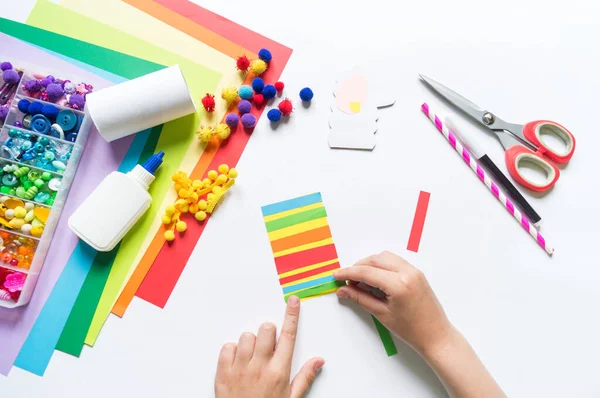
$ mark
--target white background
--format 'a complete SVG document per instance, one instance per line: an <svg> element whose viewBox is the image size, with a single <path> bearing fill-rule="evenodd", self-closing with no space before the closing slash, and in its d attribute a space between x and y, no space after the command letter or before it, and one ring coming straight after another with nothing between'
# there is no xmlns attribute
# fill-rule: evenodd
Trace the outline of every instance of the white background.
<svg viewBox="0 0 600 398"><path fill-rule="evenodd" d="M272 131L266 118L262 118L240 161L238 182L209 224L164 311L136 298L123 319L109 318L94 349L86 347L80 359L56 352L43 379L14 368L8 378L0 378L0 395L8 397L211 397L216 358L221 345L269 320L280 323L284 307L260 210L262 205L321 190L343 267L363 257L387 249L401 253L425 272L454 324L463 332L510 397L598 397L600 393L596 362L600 351L598 231L599 213L598 152L600 145L598 122L600 7L596 1L506 0L498 3L472 0L413 2L373 0L366 2L308 0L292 5L288 1L202 1L204 6L295 49L283 76L289 96L296 101L296 112L289 122ZM417 72L429 75L510 122L525 122L547 117L569 127L578 139L576 153L554 190L544 197L527 196L544 219L543 231L557 251L550 259L491 196L419 109L424 100L440 113L453 114L460 127L477 136L496 163L504 167L501 145L441 102L418 81ZM399 342L399 355L387 359L369 316L331 296L304 302L294 370L311 356L321 355L327 362L311 393L311 397L445 397L440 383L419 357ZM388 89L397 94L397 104L381 114L374 152L333 151L326 146L332 82L337 72L356 63L380 68L388 78ZM404 253L419 190L431 192L430 206L419 253ZM33 0L1 1L1 15L24 22ZM297 91L310 85L317 95L307 110L298 103Z"/></svg>

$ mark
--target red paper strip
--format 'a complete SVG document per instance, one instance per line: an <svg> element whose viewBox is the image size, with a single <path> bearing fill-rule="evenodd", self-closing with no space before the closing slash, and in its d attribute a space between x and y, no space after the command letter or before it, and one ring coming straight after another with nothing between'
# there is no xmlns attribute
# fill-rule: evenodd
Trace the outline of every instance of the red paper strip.
<svg viewBox="0 0 600 398"><path fill-rule="evenodd" d="M415 252L418 252L428 207L430 197L430 193L422 191L420 191L416 210L407 247L407 250Z"/></svg>
<svg viewBox="0 0 600 398"><path fill-rule="evenodd" d="M168 300L200 237L208 220L200 224L194 220L189 220L187 231L172 244L164 244L161 250L137 292L137 296L151 303L163 308ZM291 55L292 50L230 21L220 17L220 23L214 27L216 33L226 37L235 33L235 40L244 39L244 46L256 52L263 47L268 47L274 57L267 72L263 76L266 81L270 83L278 80ZM232 132L230 139L220 147L214 158L209 165L208 170L217 169L220 164L228 164L231 168L236 165L251 135L240 128L237 132ZM207 27L207 19L204 13L209 12L198 5L182 0L172 0L164 2L165 6L182 15L184 10L186 16L197 24ZM253 108L252 112L257 118L263 113L264 107L259 110Z"/></svg>
<svg viewBox="0 0 600 398"><path fill-rule="evenodd" d="M286 255L275 258L277 273L280 274L299 268L328 261L333 260L338 258L335 246L334 244L327 245L306 250L299 252Z"/></svg>

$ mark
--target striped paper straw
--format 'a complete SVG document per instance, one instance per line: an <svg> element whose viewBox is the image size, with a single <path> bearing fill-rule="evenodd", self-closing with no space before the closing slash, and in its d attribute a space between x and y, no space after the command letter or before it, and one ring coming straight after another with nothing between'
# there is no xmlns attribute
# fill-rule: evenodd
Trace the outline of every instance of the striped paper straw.
<svg viewBox="0 0 600 398"><path fill-rule="evenodd" d="M503 204L506 209L536 241L550 256L554 253L554 248L546 243L545 239L533 225L506 196L478 163L475 159L450 130L445 126L437 115L431 111L427 103L423 103L421 107L423 112L427 115L449 142L461 156L463 159L476 174L481 181L485 184L493 195Z"/></svg>

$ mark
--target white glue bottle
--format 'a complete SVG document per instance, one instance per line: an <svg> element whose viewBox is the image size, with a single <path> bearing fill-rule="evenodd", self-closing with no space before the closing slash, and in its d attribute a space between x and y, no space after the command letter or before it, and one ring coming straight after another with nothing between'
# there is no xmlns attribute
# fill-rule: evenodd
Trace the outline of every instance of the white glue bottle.
<svg viewBox="0 0 600 398"><path fill-rule="evenodd" d="M149 186L155 178L154 174L161 164L165 152L160 152L153 155L142 165L136 165L133 170L126 174L116 171L108 175L69 218L69 227L79 238L96 250L104 252L112 250L147 210L150 206L152 198L148 192Z"/></svg>

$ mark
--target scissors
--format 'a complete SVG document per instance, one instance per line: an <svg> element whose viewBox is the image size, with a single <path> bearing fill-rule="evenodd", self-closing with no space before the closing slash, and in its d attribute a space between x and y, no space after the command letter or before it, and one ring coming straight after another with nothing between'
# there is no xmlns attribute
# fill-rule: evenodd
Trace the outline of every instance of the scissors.
<svg viewBox="0 0 600 398"><path fill-rule="evenodd" d="M565 164L572 158L576 144L575 138L570 131L558 123L546 120L533 121L522 125L505 122L492 113L481 108L455 92L430 78L420 75L421 79L448 101L474 119L482 125L492 131L505 149L505 159L509 173L519 184L537 192L543 192L554 186L560 176L560 171L554 163ZM521 173L519 168L528 164L539 167L546 172L546 180L542 183L535 182ZM565 150L560 152L548 147L542 140L542 135L549 135L559 138L565 145Z"/></svg>

